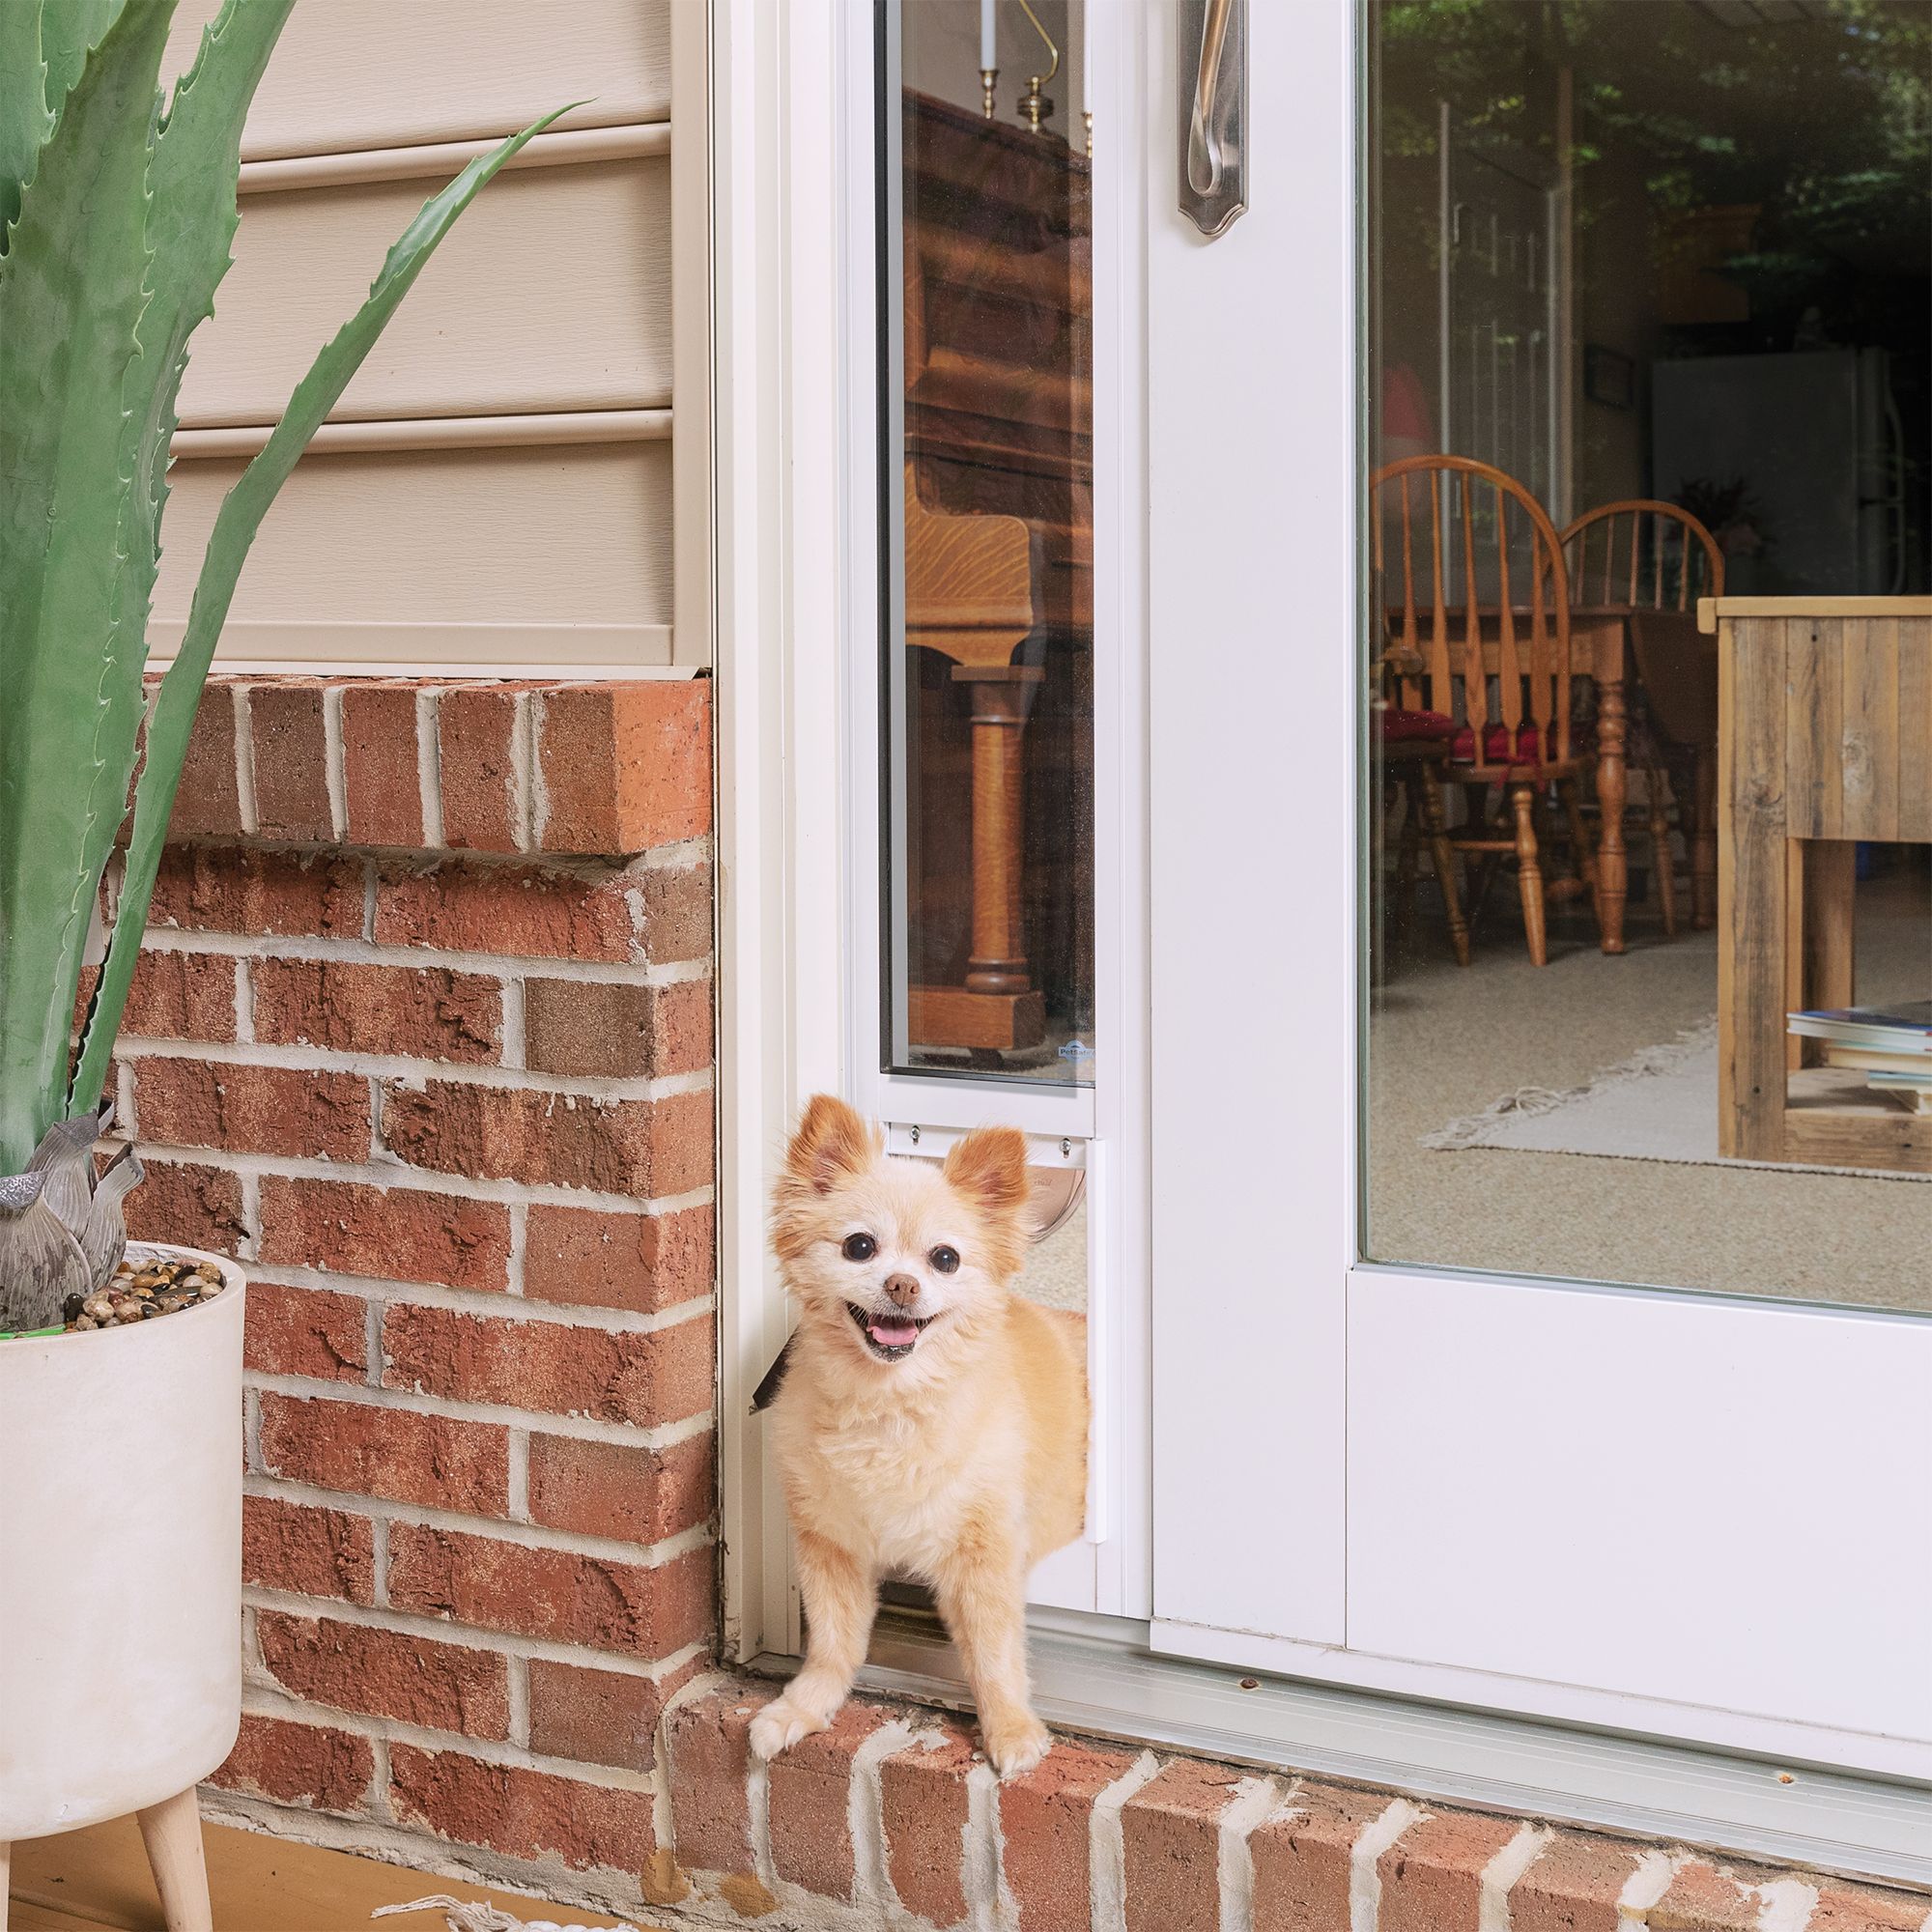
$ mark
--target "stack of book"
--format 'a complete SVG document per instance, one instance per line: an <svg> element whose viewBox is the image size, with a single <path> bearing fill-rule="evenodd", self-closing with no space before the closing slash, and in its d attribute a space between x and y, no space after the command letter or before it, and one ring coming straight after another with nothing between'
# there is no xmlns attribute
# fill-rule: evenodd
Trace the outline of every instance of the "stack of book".
<svg viewBox="0 0 1932 1932"><path fill-rule="evenodd" d="M1787 1015L1791 1034L1821 1040L1824 1063L1832 1066L1863 1072L1870 1090L1898 1100L1912 1111L1932 1116L1932 999L1888 1007L1799 1011Z"/></svg>

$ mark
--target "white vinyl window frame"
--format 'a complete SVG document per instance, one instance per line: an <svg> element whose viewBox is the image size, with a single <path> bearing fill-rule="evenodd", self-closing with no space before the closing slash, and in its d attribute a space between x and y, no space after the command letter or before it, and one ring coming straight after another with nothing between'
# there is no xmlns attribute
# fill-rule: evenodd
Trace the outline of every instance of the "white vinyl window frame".
<svg viewBox="0 0 1932 1932"><path fill-rule="evenodd" d="M1122 1411L1152 1395L1121 1461L1122 1568L1149 1577L1149 1598L1121 1593L1114 1614L1037 1617L1036 1664L1043 1712L1077 1728L1346 1775L1400 1788L1923 1882L1932 1879L1924 1748L1883 1737L1441 1661L1439 1646L1393 1626L1364 1646L1350 1617L1386 1589L1403 1482L1348 1431L1382 1402L1429 1412L1426 1383L1375 1381L1376 1343L1426 1319L1449 1283L1487 1320L1609 1323L1640 1358L1731 1314L1808 1321L1830 1342L1877 1318L1674 1294L1378 1269L1358 1262L1353 1120L1357 1051L1352 1029L1336 1029L1324 1087L1350 1128L1297 1135L1273 1195L1231 1203L1211 1136L1152 1148L1159 1187L1193 1175L1231 1243L1279 1250L1284 1226L1305 1233L1277 1312L1293 1367L1272 1396L1284 1471L1264 1542L1244 1535L1237 1508L1204 1506L1201 1472L1245 1444L1221 1431L1250 1392L1223 1381L1184 1418L1162 1407L1188 1368L1185 1306L1158 1275L1138 1353L1118 1339ZM876 857L853 829L869 811L878 599L874 424L872 10L867 0L712 0L716 598L719 653L721 1397L726 1657L761 1667L798 1654L799 1623L780 1498L748 1395L786 1333L784 1302L764 1246L764 1196L796 1106L820 1087L878 1100L876 986L851 969L855 935L876 936ZM1310 152L1294 225L1299 286L1331 292L1296 314L1295 346L1340 365L1305 389L1308 439L1330 467L1300 537L1323 608L1355 624L1355 145L1360 80L1351 0L1325 0L1300 16L1299 73L1250 76L1274 138ZM1350 809L1358 725L1353 661L1335 653L1335 864L1318 872L1284 995L1356 1013L1359 862ZM957 1665L933 1634L886 1623L867 1680L876 1687L956 1700ZM1160 839L1180 838L1158 787L1161 737L1203 723L1205 699L1165 682L1157 655L1150 681L1155 783L1151 893L1157 916L1176 876ZM1163 34L1128 32L1100 59L1100 98L1160 101L1174 91ZM1191 313L1170 299L1178 262L1121 249L1123 306L1149 293L1146 355L1157 357ZM1171 623L1180 587L1156 557L1096 572L1096 601L1118 584L1122 626ZM1602 1576L1556 1577L1558 1591L1583 1587L1606 1630L1631 1580L1631 1545L1599 1526L1575 1548ZM1177 456L1157 409L1152 449L1146 420L1118 429L1120 474L1157 479L1149 506L1122 489L1115 519L1163 513L1159 464ZM1172 1093L1189 1042L1156 1028L1151 1041L1156 1100ZM1451 1510L1419 1553L1439 1562L1459 1531L1478 1546L1489 1525ZM1173 155L1156 132L1136 195L1171 195ZM1156 1014L1165 974L1213 963L1165 949L1157 922L1150 969ZM1232 1096L1228 1146L1252 1129L1254 1093ZM1164 0L1126 0L1108 14L1159 22ZM1651 1543L1681 1561L1691 1539L1666 1524ZM1634 1459L1634 1481L1657 1483L1662 1451ZM1861 1534L1878 1520L1866 1497L1851 1513ZM1251 1691L1235 1688L1240 1671L1274 1673ZM1746 1516L1746 1543L1773 1525Z"/></svg>

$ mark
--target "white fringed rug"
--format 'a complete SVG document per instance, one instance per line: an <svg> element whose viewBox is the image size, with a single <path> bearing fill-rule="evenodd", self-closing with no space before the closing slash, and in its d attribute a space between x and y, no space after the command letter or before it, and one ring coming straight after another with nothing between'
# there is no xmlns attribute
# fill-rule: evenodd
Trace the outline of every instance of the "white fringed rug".
<svg viewBox="0 0 1932 1932"><path fill-rule="evenodd" d="M1561 1092L1531 1087L1502 1097L1482 1113L1457 1121L1422 1139L1423 1148L1438 1151L1492 1149L1729 1167L1757 1167L1791 1174L1798 1164L1729 1160L1718 1152L1718 1029L1715 1017L1662 1044L1646 1048L1578 1088ZM1798 1171L1924 1181L1932 1176L1888 1170L1806 1166Z"/></svg>

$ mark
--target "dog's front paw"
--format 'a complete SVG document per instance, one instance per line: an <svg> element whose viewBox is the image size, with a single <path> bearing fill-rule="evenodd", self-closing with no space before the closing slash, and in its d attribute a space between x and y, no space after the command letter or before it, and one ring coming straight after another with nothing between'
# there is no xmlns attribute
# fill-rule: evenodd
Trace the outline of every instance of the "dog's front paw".
<svg viewBox="0 0 1932 1932"><path fill-rule="evenodd" d="M1022 1776L1036 1768L1049 1749L1051 1739L1046 1727L1030 1711L980 1723L986 1754L1001 1777Z"/></svg>
<svg viewBox="0 0 1932 1932"><path fill-rule="evenodd" d="M758 1714L750 1727L751 1747L759 1760L769 1760L808 1736L828 1728L829 1719L793 1703L789 1698L781 1698Z"/></svg>

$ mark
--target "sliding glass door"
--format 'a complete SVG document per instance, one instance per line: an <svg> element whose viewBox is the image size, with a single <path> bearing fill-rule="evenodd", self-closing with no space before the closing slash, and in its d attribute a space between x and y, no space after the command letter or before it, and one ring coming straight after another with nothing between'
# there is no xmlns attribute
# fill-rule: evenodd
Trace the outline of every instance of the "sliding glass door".
<svg viewBox="0 0 1932 1932"><path fill-rule="evenodd" d="M1907 4L1334 0L1243 10L1245 213L1208 240L1176 204L1202 53L1201 7L1160 8L1147 47L1153 1632L1179 1654L1895 1774L1932 1767L1932 328L1925 9Z"/></svg>

